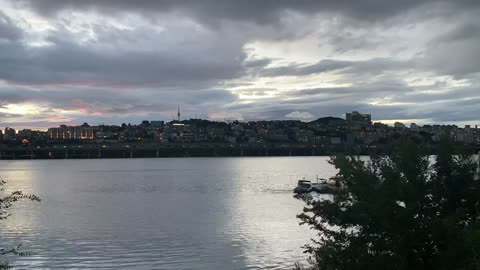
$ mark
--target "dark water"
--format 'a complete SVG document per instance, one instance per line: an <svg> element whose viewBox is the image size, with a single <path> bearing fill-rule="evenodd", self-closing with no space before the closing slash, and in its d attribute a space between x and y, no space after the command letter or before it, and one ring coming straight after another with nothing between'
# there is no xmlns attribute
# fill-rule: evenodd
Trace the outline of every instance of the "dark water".
<svg viewBox="0 0 480 270"><path fill-rule="evenodd" d="M19 269L291 269L293 263L306 259L301 248L313 235L307 227L298 225L297 215L304 205L292 197L292 190L298 178L328 177L334 174L334 169L327 163L328 157L268 157L264 158L193 158L97 160L58 160L0 161L0 177L9 182L8 189L18 189L37 194L44 200L40 203L20 203L12 211L13 215L6 221L0 222L0 245L22 243L26 249L32 252L32 256L12 258L11 262Z"/></svg>

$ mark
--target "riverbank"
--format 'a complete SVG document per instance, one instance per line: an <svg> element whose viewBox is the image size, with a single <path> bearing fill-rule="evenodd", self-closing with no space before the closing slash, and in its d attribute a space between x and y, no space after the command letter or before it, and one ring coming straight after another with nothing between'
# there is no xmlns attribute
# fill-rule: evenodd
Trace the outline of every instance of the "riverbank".
<svg viewBox="0 0 480 270"><path fill-rule="evenodd" d="M330 145L326 146L295 144L266 144L244 145L222 144L127 144L106 144L102 145L94 144L82 144L80 145L59 145L37 146L20 146L0 147L0 159L87 159L110 158L155 158L178 157L211 157L286 156L325 156L334 155L338 153L346 153L358 155L368 155L386 153L392 150L380 145L371 146L343 145ZM480 152L480 146L473 146L471 147L458 147L458 152L469 153L474 154ZM431 145L428 151L432 154L435 154L437 145Z"/></svg>

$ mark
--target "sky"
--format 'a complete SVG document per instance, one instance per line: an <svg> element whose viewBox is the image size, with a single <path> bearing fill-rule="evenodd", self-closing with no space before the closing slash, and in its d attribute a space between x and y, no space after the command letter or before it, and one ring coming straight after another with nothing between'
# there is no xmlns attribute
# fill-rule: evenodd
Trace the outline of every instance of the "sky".
<svg viewBox="0 0 480 270"><path fill-rule="evenodd" d="M0 0L0 127L44 129L58 125L139 123L143 120L172 120L177 115L177 106L181 107L182 118L200 118L214 120L280 120L291 119L307 121L326 116L345 117L346 112L356 111L371 113L373 120L391 124L396 121L421 124L480 124L480 0L410 0L396 1L374 0L296 0L235 1L231 0L194 0L190 1L124 0Z"/></svg>

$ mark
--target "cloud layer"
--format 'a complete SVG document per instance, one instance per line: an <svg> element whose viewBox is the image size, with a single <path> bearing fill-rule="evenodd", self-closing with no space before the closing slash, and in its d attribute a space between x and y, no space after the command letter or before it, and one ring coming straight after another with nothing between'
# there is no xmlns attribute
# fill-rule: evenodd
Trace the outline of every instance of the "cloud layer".
<svg viewBox="0 0 480 270"><path fill-rule="evenodd" d="M25 0L0 3L0 126L44 128L60 124L138 122L144 119L170 120L179 103L185 117L199 117L219 120L236 118L246 120L273 119L296 119L307 120L329 115L342 117L345 112L355 110L373 113L373 120L430 123L475 124L479 122L480 78L479 50L480 38L480 3L476 1L372 1L245 1L206 0L202 1L95 1Z"/></svg>

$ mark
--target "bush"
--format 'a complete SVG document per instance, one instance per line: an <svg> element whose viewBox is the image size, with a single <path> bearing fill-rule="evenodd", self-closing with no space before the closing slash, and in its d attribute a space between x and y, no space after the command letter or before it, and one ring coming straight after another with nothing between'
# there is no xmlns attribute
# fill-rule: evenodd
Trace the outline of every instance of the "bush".
<svg viewBox="0 0 480 270"><path fill-rule="evenodd" d="M471 155L454 155L451 145L448 140L444 138L437 156L433 159L425 153L421 147L408 140L404 140L394 148L393 154L371 157L367 162L357 157L340 155L332 158L331 163L339 170L338 174L345 188L335 194L333 200L309 202L299 216L302 224L306 224L318 232L318 238L304 248L312 257L312 268L325 270L338 269L480 269L480 198L479 161Z"/></svg>

